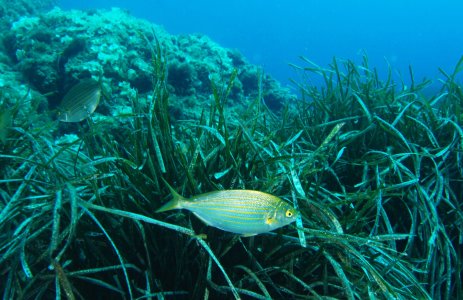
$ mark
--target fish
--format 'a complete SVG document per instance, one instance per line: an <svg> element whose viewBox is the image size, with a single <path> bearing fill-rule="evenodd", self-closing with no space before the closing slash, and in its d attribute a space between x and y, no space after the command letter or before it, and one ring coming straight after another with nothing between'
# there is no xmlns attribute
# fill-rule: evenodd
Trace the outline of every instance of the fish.
<svg viewBox="0 0 463 300"><path fill-rule="evenodd" d="M80 82L71 88L66 94L58 107L58 120L64 122L79 122L90 116L96 109L102 95L102 90L101 85L98 81L91 79L85 79Z"/></svg>
<svg viewBox="0 0 463 300"><path fill-rule="evenodd" d="M271 231L294 222L299 214L295 208L280 198L270 194L254 190L219 190L193 196L190 198L186 198L177 193L167 182L165 182L174 198L158 209L156 213L168 211L176 209L185 209L190 211L206 224L213 227L226 231L245 236L251 236Z"/></svg>

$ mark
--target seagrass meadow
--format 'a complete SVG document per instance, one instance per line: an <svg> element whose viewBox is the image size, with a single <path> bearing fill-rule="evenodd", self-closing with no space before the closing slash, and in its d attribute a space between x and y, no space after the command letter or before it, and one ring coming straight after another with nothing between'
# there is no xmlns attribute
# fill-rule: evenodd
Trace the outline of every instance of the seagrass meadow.
<svg viewBox="0 0 463 300"><path fill-rule="evenodd" d="M1 93L0 130L0 288L4 299L214 299L219 297L241 299L462 299L463 188L463 93L457 77L463 66L462 58L451 73L442 72L441 90L430 96L423 93L430 81L416 82L410 69L410 86L392 80L391 74L384 80L369 66L366 56L359 66L348 60L334 59L328 67L320 67L304 58L293 68L303 76L295 83L301 96L278 111L266 106L262 73L254 77L258 91L240 114L231 116L229 99L237 80L237 71L210 81L210 102L197 108L199 118L172 119L166 55L162 43L153 43L151 50L152 64L151 97L141 98L135 93L125 95L131 107L129 112L103 118L91 117L75 126L49 121L36 112L40 103L31 92L7 101L5 93ZM188 212L177 211L161 214L154 213L170 196L162 177L185 196L223 189L255 189L276 195L296 205L302 219L276 231L251 237L243 237L208 227ZM320 75L324 83L321 87L311 85L304 76ZM56 131L75 131L74 138L55 140Z"/></svg>

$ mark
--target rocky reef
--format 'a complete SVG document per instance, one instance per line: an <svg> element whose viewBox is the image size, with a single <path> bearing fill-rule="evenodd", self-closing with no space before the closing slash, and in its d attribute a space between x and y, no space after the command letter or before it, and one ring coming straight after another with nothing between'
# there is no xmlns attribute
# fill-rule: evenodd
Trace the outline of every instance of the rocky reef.
<svg viewBox="0 0 463 300"><path fill-rule="evenodd" d="M12 23L20 19L20 18L37 15L50 9L52 6L57 4L59 2L56 0L42 0L38 1L18 0L0 0L0 28L2 28L2 32L4 32L4 29L9 29Z"/></svg>
<svg viewBox="0 0 463 300"><path fill-rule="evenodd" d="M224 48L203 35L189 35L177 36L171 35L157 25L133 17L123 10L115 8L108 11L99 10L79 11L63 11L56 7L42 14L10 13L10 19L16 16L15 21L11 20L7 32L3 37L3 49L0 61L3 65L0 81L9 86L24 86L47 97L49 106L52 110L61 100L65 91L82 79L91 77L102 80L106 92L109 96L96 113L116 115L122 107L128 106L135 93L141 100L151 96L153 71L152 58L152 46L158 43L165 55L168 73L167 82L172 116L177 119L185 119L197 118L210 103L211 87L211 80L218 84L227 83L232 74L236 75L229 97L228 104L231 112L243 111L258 92L259 67L249 64L238 51ZM265 75L262 80L262 89L267 106L274 111L280 110L285 103L292 101L294 97L287 89L283 89L277 81ZM43 3L38 7L30 10L36 13L51 3Z"/></svg>

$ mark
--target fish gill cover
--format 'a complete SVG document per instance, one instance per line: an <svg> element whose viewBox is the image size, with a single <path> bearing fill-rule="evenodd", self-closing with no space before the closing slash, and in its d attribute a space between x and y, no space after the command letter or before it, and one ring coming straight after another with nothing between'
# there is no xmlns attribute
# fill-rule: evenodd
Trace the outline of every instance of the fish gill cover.
<svg viewBox="0 0 463 300"><path fill-rule="evenodd" d="M430 81L416 81L410 68L411 85L407 86L388 77L382 81L365 56L360 65L344 59L334 59L330 65L322 68L305 57L292 67L303 75L318 74L325 83L320 88L302 80L294 83L301 93L297 99L238 53L221 47L203 35L172 36L157 26L134 18L119 9L64 12L56 8L43 13L25 13L3 23L0 80L1 121L0 162L0 284L4 299L170 298L200 299L231 298L380 298L458 299L463 297L461 284L463 229L462 198L463 170L462 89L456 77L463 68L463 60L458 61L454 70L441 70L441 89L434 95L426 97L421 93ZM298 208L301 219L274 232L248 237L224 233L179 210L155 215L170 193L161 178L173 184L186 197L215 190L248 189L264 191L285 199ZM59 123L51 113L73 85L88 78L98 79L109 96L87 120L77 123ZM4 12L33 6L35 2L14 1L15 5L1 6Z"/></svg>

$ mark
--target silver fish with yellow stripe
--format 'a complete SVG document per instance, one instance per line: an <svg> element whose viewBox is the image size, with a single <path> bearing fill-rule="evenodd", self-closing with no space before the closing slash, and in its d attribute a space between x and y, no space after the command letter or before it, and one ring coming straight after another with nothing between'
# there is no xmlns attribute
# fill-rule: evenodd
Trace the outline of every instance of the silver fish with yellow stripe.
<svg viewBox="0 0 463 300"><path fill-rule="evenodd" d="M291 223L296 220L298 213L292 206L278 197L263 192L251 190L223 190L210 192L194 196L190 198L186 198L178 194L171 186L166 183L170 189L173 199L161 207L155 212L163 212L175 209L186 209L192 212L206 224L223 230L247 236L268 232Z"/></svg>
<svg viewBox="0 0 463 300"><path fill-rule="evenodd" d="M62 122L79 122L87 118L94 112L98 105L102 94L101 84L97 81L92 79L85 79L71 88L64 97L58 108L58 120Z"/></svg>

